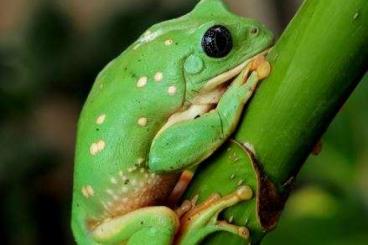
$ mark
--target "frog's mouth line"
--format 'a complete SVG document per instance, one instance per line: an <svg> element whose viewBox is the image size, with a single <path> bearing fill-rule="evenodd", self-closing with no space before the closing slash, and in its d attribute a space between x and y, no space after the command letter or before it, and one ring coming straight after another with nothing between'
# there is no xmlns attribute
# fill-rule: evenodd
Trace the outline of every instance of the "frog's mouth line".
<svg viewBox="0 0 368 245"><path fill-rule="evenodd" d="M196 97L192 98L190 105L182 110L171 115L165 125L161 128L156 136L169 127L179 122L183 121L192 120L205 114L216 108L218 103L223 95L236 77L257 57L261 55L265 55L271 50L269 49L257 54L231 69L209 80ZM248 79L251 73L249 71L249 75L245 78Z"/></svg>

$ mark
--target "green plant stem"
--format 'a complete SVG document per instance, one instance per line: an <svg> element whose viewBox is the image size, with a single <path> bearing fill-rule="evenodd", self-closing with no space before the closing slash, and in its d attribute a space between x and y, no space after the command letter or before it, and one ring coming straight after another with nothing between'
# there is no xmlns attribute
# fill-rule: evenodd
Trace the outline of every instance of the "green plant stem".
<svg viewBox="0 0 368 245"><path fill-rule="evenodd" d="M303 163L334 117L367 70L368 66L368 0L308 0L303 5L285 31L268 57L273 68L270 77L262 82L246 112L238 132L234 137L241 142L248 142L254 146L257 157L266 173L276 184L281 185L296 175Z"/></svg>

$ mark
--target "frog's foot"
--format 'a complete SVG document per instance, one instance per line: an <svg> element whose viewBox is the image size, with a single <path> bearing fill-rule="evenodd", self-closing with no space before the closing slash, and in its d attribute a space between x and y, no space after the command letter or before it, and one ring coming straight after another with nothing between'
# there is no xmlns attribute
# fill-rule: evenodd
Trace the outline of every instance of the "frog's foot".
<svg viewBox="0 0 368 245"><path fill-rule="evenodd" d="M249 237L249 231L247 227L243 226L239 226L231 224L225 221L220 221L219 220L218 225L221 229L219 230L226 231L227 231L231 233L236 234L243 238L244 239L248 239Z"/></svg>
<svg viewBox="0 0 368 245"><path fill-rule="evenodd" d="M249 237L249 232L247 228L230 224L224 221L218 221L218 216L221 211L242 201L249 200L253 197L253 192L249 186L241 186L233 193L223 197L218 194L214 194L201 204L191 209L191 210L184 214L180 221L180 228L176 238L176 243L184 245L193 245L197 244L210 234L219 231L226 231L240 236L246 239Z"/></svg>
<svg viewBox="0 0 368 245"><path fill-rule="evenodd" d="M259 80L262 80L268 77L271 71L271 66L269 62L266 59L264 55L257 55L251 63L249 68L251 72L252 71L256 72L257 76Z"/></svg>
<svg viewBox="0 0 368 245"><path fill-rule="evenodd" d="M161 206L157 207L148 207L139 209L122 216L119 216L103 222L93 229L92 236L99 244L118 244L141 245L168 245L172 244L174 236L179 225L179 220L174 211L166 207Z"/></svg>

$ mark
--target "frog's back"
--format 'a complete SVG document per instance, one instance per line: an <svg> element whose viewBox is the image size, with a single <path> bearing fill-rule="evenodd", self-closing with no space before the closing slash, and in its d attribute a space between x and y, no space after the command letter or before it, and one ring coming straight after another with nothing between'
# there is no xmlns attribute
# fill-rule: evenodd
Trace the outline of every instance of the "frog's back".
<svg viewBox="0 0 368 245"><path fill-rule="evenodd" d="M182 106L185 90L185 85L180 73L180 62L172 62L175 57L158 57L160 52L153 56L155 50L160 51L159 45L166 49L173 44L164 37L156 37L161 40L152 46L148 45L141 51L134 45L106 66L98 76L83 108L78 125L74 178L73 215L73 222L88 218L93 223L105 218L123 214L140 207L151 205L168 195L168 191L172 189L177 176L162 176L149 172L146 168L147 157L151 143L155 135L165 123L170 115L176 111ZM156 61L159 58L166 60L165 64ZM162 54L170 56L170 52L162 52Z"/></svg>

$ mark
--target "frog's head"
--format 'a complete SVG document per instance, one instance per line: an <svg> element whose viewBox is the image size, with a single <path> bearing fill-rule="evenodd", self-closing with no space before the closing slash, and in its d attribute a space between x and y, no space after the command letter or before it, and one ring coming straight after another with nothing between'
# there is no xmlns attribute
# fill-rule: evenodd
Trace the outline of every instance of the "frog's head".
<svg viewBox="0 0 368 245"><path fill-rule="evenodd" d="M251 58L267 49L272 45L273 35L264 25L254 20L241 17L230 12L221 0L201 0L191 12L181 17L154 25L141 36L132 46L131 53L141 57L129 59L133 62L137 60L144 60L146 65L139 64L139 72L148 74L153 70L162 72L166 80L176 89L171 92L182 95L171 98L179 99L176 105L181 106L182 104L189 105L204 97L209 98L208 94L215 94L218 99L222 94L216 94L216 89L223 90L224 86L242 71ZM163 93L155 90L158 97Z"/></svg>
<svg viewBox="0 0 368 245"><path fill-rule="evenodd" d="M201 91L205 90L209 90L229 80L240 73L242 67L254 56L269 48L273 41L273 34L262 24L254 20L241 17L234 14L229 11L221 0L201 0L197 7L185 17L190 19L190 37L192 45L192 53L186 57L184 63L184 74L187 88L186 99L188 102Z"/></svg>

